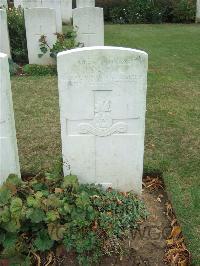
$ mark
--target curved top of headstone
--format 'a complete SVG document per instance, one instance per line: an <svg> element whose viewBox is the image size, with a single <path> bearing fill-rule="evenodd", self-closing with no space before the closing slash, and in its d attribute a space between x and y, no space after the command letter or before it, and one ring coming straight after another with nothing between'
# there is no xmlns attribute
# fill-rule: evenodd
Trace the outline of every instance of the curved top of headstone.
<svg viewBox="0 0 200 266"><path fill-rule="evenodd" d="M69 78L69 73L76 75L81 69L85 69L82 61L87 62L91 65L95 65L95 69L100 68L106 72L109 77L109 71L114 73L115 65L122 66L123 68L123 73L125 70L125 66L130 66L131 64L134 68L132 71L139 74L143 74L148 68L148 54L145 52L140 50L128 48L107 46L93 46L91 47L78 48L58 53L57 58L58 74L59 76L61 72L63 76L66 74ZM94 73L93 69L90 70ZM73 71L71 70L73 66ZM90 79L90 77L87 78Z"/></svg>
<svg viewBox="0 0 200 266"><path fill-rule="evenodd" d="M81 14L79 13L83 14L81 13L85 14L86 12L90 12L91 13L97 11L95 12L101 11L102 13L103 9L102 7L94 7L86 6L88 7L80 8L75 8L73 9L73 13L76 13L74 14L78 13Z"/></svg>
<svg viewBox="0 0 200 266"><path fill-rule="evenodd" d="M63 57L63 56L71 54L83 53L87 51L106 51L121 52L125 52L133 54L137 56L139 56L143 59L147 61L148 57L148 54L145 52L141 50L129 48L120 47L110 46L92 46L94 47L89 47L77 48L62 52L58 53L57 58Z"/></svg>
<svg viewBox="0 0 200 266"><path fill-rule="evenodd" d="M40 34L56 33L57 29L56 28L56 16L55 9L51 8L37 7L33 7L35 8L31 8L25 9L25 18L26 28L28 23L28 26L29 24L31 30L30 33L32 36L32 33L38 33L36 34L42 33Z"/></svg>

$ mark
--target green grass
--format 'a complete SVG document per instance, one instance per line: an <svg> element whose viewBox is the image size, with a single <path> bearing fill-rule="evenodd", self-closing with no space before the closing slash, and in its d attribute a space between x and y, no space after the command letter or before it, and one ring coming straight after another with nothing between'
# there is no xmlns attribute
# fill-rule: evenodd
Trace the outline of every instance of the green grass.
<svg viewBox="0 0 200 266"><path fill-rule="evenodd" d="M106 25L105 30L106 45L130 47L145 50L149 55L149 67L148 86L145 153L145 171L162 171L166 186L175 208L178 219L181 223L186 241L193 256L193 265L200 265L200 178L200 158L199 141L200 129L199 125L200 115L200 25ZM16 77L12 79L13 94L20 159L22 172L39 172L49 169L61 155L60 148L60 135L57 81L56 77Z"/></svg>

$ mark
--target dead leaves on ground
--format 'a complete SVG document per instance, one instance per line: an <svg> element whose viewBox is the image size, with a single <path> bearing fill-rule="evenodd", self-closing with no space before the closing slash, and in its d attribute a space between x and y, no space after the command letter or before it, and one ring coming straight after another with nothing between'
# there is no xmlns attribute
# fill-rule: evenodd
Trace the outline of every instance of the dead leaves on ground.
<svg viewBox="0 0 200 266"><path fill-rule="evenodd" d="M44 265L42 266L49 266L54 264L54 260L55 260L54 254L53 252L49 252L47 256L40 256L40 254L33 252L32 253L35 259L34 265L40 266ZM46 261L43 261L44 260Z"/></svg>
<svg viewBox="0 0 200 266"><path fill-rule="evenodd" d="M184 239L182 233L181 227L179 225L177 221L171 204L166 202L167 216L171 222L171 226L172 228L171 233L166 241L167 247L164 259L164 261L170 265L175 266L186 266L190 265L191 259L191 255L189 251L187 249L184 243Z"/></svg>
<svg viewBox="0 0 200 266"><path fill-rule="evenodd" d="M189 266L191 262L191 255L189 251L187 249L184 242L184 239L180 225L178 223L171 204L168 201L166 204L166 214L171 224L171 232L169 236L166 241L167 246L164 258L164 262L169 265L174 266ZM159 177L155 177L147 176L144 179L143 184L146 189L150 190L150 192L154 191L158 191L159 189L164 190L164 185L162 181ZM157 200L161 202L162 198L159 194Z"/></svg>
<svg viewBox="0 0 200 266"><path fill-rule="evenodd" d="M143 182L144 187L149 190L152 191L160 189L164 189L164 186L162 180L158 177L152 178L154 177L146 176Z"/></svg>

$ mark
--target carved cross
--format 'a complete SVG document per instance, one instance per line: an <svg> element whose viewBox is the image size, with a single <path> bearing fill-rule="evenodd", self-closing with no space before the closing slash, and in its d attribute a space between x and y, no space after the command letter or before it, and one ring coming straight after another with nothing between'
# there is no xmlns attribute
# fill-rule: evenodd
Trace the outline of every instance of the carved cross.
<svg viewBox="0 0 200 266"><path fill-rule="evenodd" d="M106 137L115 134L123 134L128 133L128 126L129 120L136 120L140 118L137 116L130 119L126 119L119 122L114 123L112 117L111 113L112 111L111 102L112 102L109 96L110 91L94 91L95 93L102 92L106 94L102 97L102 94L99 98L96 94L94 100L94 119L89 121L86 123L78 123L77 128L78 134L83 135L88 135L88 134L100 137Z"/></svg>

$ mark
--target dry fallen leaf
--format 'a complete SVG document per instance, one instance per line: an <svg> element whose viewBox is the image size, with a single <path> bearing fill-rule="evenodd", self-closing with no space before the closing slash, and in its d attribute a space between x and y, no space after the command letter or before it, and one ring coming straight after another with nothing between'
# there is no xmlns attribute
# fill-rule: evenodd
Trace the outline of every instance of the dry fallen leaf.
<svg viewBox="0 0 200 266"><path fill-rule="evenodd" d="M165 262L172 266L189 266L190 264L190 260L191 256L184 243L184 239L182 235L181 227L178 224L177 220L173 211L172 205L170 203L166 203L166 207L167 211L166 214L169 219L170 219L172 228L171 233L168 239L166 240L167 248L164 259Z"/></svg>
<svg viewBox="0 0 200 266"><path fill-rule="evenodd" d="M63 193L65 191L63 189L59 188L55 188L55 194Z"/></svg>
<svg viewBox="0 0 200 266"><path fill-rule="evenodd" d="M53 254L54 253L50 252L47 258L48 260L46 264L43 266L48 266L52 263L53 259Z"/></svg>
<svg viewBox="0 0 200 266"><path fill-rule="evenodd" d="M95 221L93 227L92 226L93 231L96 231L98 227L98 223L99 222Z"/></svg>
<svg viewBox="0 0 200 266"><path fill-rule="evenodd" d="M178 263L178 266L188 266L188 263L186 259L182 259L184 260L180 260Z"/></svg>
<svg viewBox="0 0 200 266"><path fill-rule="evenodd" d="M156 178L152 178L147 176L144 181L144 186L148 189L153 190L160 189L158 188L165 189L163 188L163 184L162 182L158 177Z"/></svg>
<svg viewBox="0 0 200 266"><path fill-rule="evenodd" d="M179 236L181 232L181 230L180 226L173 226L173 228L171 232L171 234L169 238L173 238L177 239Z"/></svg>

